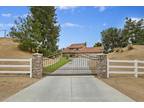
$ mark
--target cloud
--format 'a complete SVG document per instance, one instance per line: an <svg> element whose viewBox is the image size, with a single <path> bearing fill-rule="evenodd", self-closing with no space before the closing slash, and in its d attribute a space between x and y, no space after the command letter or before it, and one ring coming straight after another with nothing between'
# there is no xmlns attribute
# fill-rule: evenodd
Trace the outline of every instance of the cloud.
<svg viewBox="0 0 144 108"><path fill-rule="evenodd" d="M103 26L106 26L108 24L104 23L103 22Z"/></svg>
<svg viewBox="0 0 144 108"><path fill-rule="evenodd" d="M31 14L28 13L24 13L26 14L18 15L12 16L15 18L20 18L18 17L25 18L29 15Z"/></svg>
<svg viewBox="0 0 144 108"><path fill-rule="evenodd" d="M132 20L138 21L143 18L133 17L131 17Z"/></svg>
<svg viewBox="0 0 144 108"><path fill-rule="evenodd" d="M99 10L99 12L102 12L106 10L106 7L104 6L96 6L95 8Z"/></svg>
<svg viewBox="0 0 144 108"><path fill-rule="evenodd" d="M11 13L2 13L1 16L6 17L10 17L11 15Z"/></svg>
<svg viewBox="0 0 144 108"><path fill-rule="evenodd" d="M76 8L78 8L78 6L59 6L58 8L61 10L67 10L72 9L72 10Z"/></svg>
<svg viewBox="0 0 144 108"><path fill-rule="evenodd" d="M17 17L25 18L29 15L31 15L29 13L25 13L21 15L13 15L10 13L4 13L0 14L0 15L4 17L8 17L19 18Z"/></svg>
<svg viewBox="0 0 144 108"><path fill-rule="evenodd" d="M0 23L0 28L5 28L10 27L11 28L12 27L16 25L12 23L3 24L5 23Z"/></svg>
<svg viewBox="0 0 144 108"><path fill-rule="evenodd" d="M106 10L106 7L102 6L100 8L99 6L99 11L102 12Z"/></svg>
<svg viewBox="0 0 144 108"><path fill-rule="evenodd" d="M62 23L62 27L75 27L82 28L84 26L81 25L68 22L67 22L63 24Z"/></svg>

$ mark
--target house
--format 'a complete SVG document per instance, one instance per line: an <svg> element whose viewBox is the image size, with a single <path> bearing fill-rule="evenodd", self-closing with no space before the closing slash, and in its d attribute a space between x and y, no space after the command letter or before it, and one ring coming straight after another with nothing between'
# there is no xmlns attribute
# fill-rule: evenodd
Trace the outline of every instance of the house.
<svg viewBox="0 0 144 108"><path fill-rule="evenodd" d="M63 49L63 54L67 54L71 56L74 56L80 54L94 54L103 53L103 48L101 47L87 47L85 43L78 43L76 44L72 44L68 47Z"/></svg>

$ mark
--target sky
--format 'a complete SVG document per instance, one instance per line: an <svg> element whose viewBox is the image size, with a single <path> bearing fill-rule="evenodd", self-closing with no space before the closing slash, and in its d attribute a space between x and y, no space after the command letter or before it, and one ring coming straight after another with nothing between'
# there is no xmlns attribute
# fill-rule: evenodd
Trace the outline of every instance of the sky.
<svg viewBox="0 0 144 108"><path fill-rule="evenodd" d="M87 46L90 47L92 47L96 42L101 41L101 32L106 29L110 27L113 27L122 28L124 25L125 18L128 17L137 20L144 17L144 7L134 7L130 6L124 7L108 7L100 6L102 7L95 6L97 7L92 6L88 7L72 7L63 6L59 7L55 7L58 9L56 11L58 23L60 24L61 28L59 40L58 44L59 46L59 48L63 48L73 43L80 43L87 42ZM29 11L28 7L6 7L2 6L1 8L0 6L0 35L1 37L4 36L4 31L2 30L6 30L8 34L8 31L9 33L11 27L14 25L14 21L20 16L24 18L26 17Z"/></svg>

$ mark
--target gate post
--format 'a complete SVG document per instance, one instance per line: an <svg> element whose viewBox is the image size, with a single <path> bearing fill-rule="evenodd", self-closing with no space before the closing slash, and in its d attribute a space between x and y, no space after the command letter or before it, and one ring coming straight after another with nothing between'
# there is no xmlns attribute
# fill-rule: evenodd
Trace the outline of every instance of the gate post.
<svg viewBox="0 0 144 108"><path fill-rule="evenodd" d="M101 54L103 55L97 55L98 59L96 68L97 76L100 78L107 78L107 55L105 54Z"/></svg>
<svg viewBox="0 0 144 108"><path fill-rule="evenodd" d="M36 54L33 54L32 61L32 78L40 78L38 79L42 78L43 66L43 55L38 53L34 53Z"/></svg>

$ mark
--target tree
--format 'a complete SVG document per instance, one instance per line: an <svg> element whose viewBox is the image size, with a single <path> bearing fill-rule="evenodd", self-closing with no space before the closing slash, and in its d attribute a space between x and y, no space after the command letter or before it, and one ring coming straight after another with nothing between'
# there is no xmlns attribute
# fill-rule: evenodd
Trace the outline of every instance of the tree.
<svg viewBox="0 0 144 108"><path fill-rule="evenodd" d="M123 35L128 44L144 44L144 28L143 23L144 25L144 20L143 19L137 20L133 20L130 18L126 18L126 19L123 31Z"/></svg>
<svg viewBox="0 0 144 108"><path fill-rule="evenodd" d="M102 38L102 43L104 47L105 52L107 52L111 51L115 48L121 48L126 46L130 44L135 44L142 45L140 44L144 45L144 20L142 19L138 20L134 20L130 18L126 18L125 25L124 23L124 27L123 29L113 28L109 28L101 32Z"/></svg>
<svg viewBox="0 0 144 108"><path fill-rule="evenodd" d="M84 45L87 46L87 42L85 42Z"/></svg>
<svg viewBox="0 0 144 108"><path fill-rule="evenodd" d="M11 36L17 39L20 43L19 47L23 50L34 52L39 52L44 54L44 56L47 56L52 54L58 50L58 48L57 44L60 30L60 26L58 25L57 18L55 12L56 11L55 7L51 6L46 7L42 7L38 6L40 7L29 7L30 13L25 19L19 18L19 20L15 21L15 26L11 28L10 36Z"/></svg>
<svg viewBox="0 0 144 108"><path fill-rule="evenodd" d="M102 42L105 52L109 52L113 50L115 48L121 47L122 46L121 43L122 45L121 41L123 41L123 39L121 35L121 30L116 28L109 28L101 32L102 38Z"/></svg>
<svg viewBox="0 0 144 108"><path fill-rule="evenodd" d="M101 47L102 45L102 43L98 42L96 43L95 43L93 47Z"/></svg>

